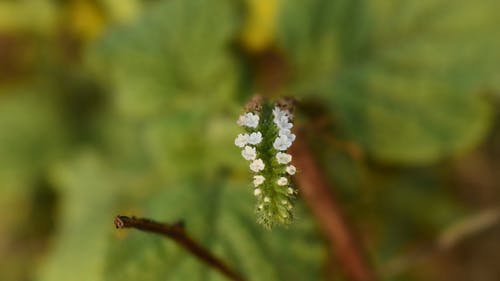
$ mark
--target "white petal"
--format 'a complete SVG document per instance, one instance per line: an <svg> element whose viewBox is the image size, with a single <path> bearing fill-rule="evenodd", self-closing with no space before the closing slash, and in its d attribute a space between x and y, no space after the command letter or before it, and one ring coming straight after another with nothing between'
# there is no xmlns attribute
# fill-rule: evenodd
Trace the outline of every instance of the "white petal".
<svg viewBox="0 0 500 281"><path fill-rule="evenodd" d="M243 157L243 158L247 160L254 160L256 157L256 149L253 147L249 146L245 146L244 151L243 149L241 153Z"/></svg>
<svg viewBox="0 0 500 281"><path fill-rule="evenodd" d="M286 172L290 175L294 175L296 172L296 167L292 165L290 165L286 167Z"/></svg>
<svg viewBox="0 0 500 281"><path fill-rule="evenodd" d="M281 186L284 186L288 184L288 179L285 177L281 177L277 180L277 184Z"/></svg>
<svg viewBox="0 0 500 281"><path fill-rule="evenodd" d="M282 116L278 119L279 118L274 119L274 122L280 130L290 130L293 126L293 124L289 122L289 121L288 117L284 116Z"/></svg>
<svg viewBox="0 0 500 281"><path fill-rule="evenodd" d="M250 165L250 169L255 172L258 172L264 169L265 167L265 165L261 159L255 159Z"/></svg>
<svg viewBox="0 0 500 281"><path fill-rule="evenodd" d="M280 137L276 138L273 144L273 147L278 150L284 151L285 150L291 146L291 143L289 139L285 136L278 136Z"/></svg>
<svg viewBox="0 0 500 281"><path fill-rule="evenodd" d="M276 121L277 120L278 120L282 118L282 117L286 117L286 118L290 117L290 113L286 110L282 110L282 109L276 106L273 110L273 115Z"/></svg>
<svg viewBox="0 0 500 281"><path fill-rule="evenodd" d="M253 183L255 187L256 187L262 184L265 180L264 176L260 175L255 175L254 178Z"/></svg>
<svg viewBox="0 0 500 281"><path fill-rule="evenodd" d="M265 198L264 196L264 202L267 202L265 203L270 202L270 198L266 196Z"/></svg>
<svg viewBox="0 0 500 281"><path fill-rule="evenodd" d="M279 152L276 154L276 158L279 164L287 164L291 161L292 157L291 155L286 153Z"/></svg>
<svg viewBox="0 0 500 281"><path fill-rule="evenodd" d="M261 194L261 189L260 188L256 188L254 191L254 195L257 196Z"/></svg>
<svg viewBox="0 0 500 281"><path fill-rule="evenodd" d="M296 136L295 134L291 133L290 129L280 129L279 134L279 136L284 136L288 138L290 142L293 142L295 140Z"/></svg>
<svg viewBox="0 0 500 281"><path fill-rule="evenodd" d="M262 140L262 133L260 132L254 132L253 134L252 132L248 138L248 143L255 145L260 143Z"/></svg>
<svg viewBox="0 0 500 281"><path fill-rule="evenodd" d="M291 134L291 130L289 129L280 129L279 132L279 136L285 135L286 136L290 134Z"/></svg>
<svg viewBox="0 0 500 281"><path fill-rule="evenodd" d="M251 113L247 113L246 115L246 119L245 126L253 128L256 128L258 126L259 120L259 116L255 114Z"/></svg>
<svg viewBox="0 0 500 281"><path fill-rule="evenodd" d="M245 114L240 116L237 122L237 124L241 126L245 126L253 128L257 127L259 122L259 116L255 114L251 113L247 113Z"/></svg>
<svg viewBox="0 0 500 281"><path fill-rule="evenodd" d="M243 147L247 144L249 136L248 134L238 134L238 135L235 140L235 145L239 147Z"/></svg>

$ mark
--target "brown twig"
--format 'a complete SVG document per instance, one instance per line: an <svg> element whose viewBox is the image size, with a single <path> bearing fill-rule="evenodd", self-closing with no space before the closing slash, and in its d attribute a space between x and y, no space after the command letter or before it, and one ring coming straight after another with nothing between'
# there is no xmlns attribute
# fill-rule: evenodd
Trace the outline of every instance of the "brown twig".
<svg viewBox="0 0 500 281"><path fill-rule="evenodd" d="M171 239L214 269L221 273L231 280L238 281L245 281L245 279L238 273L234 271L221 260L215 256L207 249L194 240L186 233L182 223L178 223L170 225L153 221L148 219L123 216L117 216L114 221L115 227L118 228L132 228L147 232L159 234Z"/></svg>
<svg viewBox="0 0 500 281"><path fill-rule="evenodd" d="M319 225L330 244L331 251L337 255L344 270L351 280L356 281L372 281L376 280L375 275L363 256L354 234L350 230L338 204L333 196L327 180L316 161L305 139L305 134L303 129L297 128L296 132L297 136L296 140L290 151L293 156L293 163L297 168L299 172L295 175L295 179L301 192L302 197L318 221Z"/></svg>

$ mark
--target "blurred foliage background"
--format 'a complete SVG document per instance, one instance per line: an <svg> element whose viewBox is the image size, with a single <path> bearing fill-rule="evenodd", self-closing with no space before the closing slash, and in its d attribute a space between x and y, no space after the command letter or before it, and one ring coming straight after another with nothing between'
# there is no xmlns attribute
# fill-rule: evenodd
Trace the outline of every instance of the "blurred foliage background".
<svg viewBox="0 0 500 281"><path fill-rule="evenodd" d="M272 97L285 94L297 97L304 104L304 113L298 118L316 131L312 144L346 213L367 248L367 255L382 280L500 280L500 228L497 224L500 199L500 21L498 0L391 0L65 0L1 0L0 5L0 214L0 279L5 281L112 280L224 280L168 240L136 232L116 232L111 223L116 214L134 214L166 221L185 219L190 233L252 280L346 280L334 259L327 252L314 220L300 203L297 211L298 219L289 229L262 230L255 222L248 172L233 141L238 131L235 121L245 101L257 91Z"/></svg>

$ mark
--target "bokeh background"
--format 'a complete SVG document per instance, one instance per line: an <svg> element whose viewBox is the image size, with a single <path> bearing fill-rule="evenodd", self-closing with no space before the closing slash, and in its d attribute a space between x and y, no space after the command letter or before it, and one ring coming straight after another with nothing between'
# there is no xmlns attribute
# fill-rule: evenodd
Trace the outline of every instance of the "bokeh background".
<svg viewBox="0 0 500 281"><path fill-rule="evenodd" d="M496 0L309 0L1 0L0 5L0 275L1 281L224 280L171 242L151 235L115 230L112 223L115 214L133 214L168 221L184 219L190 233L252 280L347 280L318 231L316 222L301 202L297 211L298 220L291 227L267 231L255 223L248 169L232 142L238 131L235 122L245 101L256 91L272 98L287 94L298 98L303 106L297 120L314 132L310 142L352 227L359 233L369 260L382 280L500 281L500 110L500 2Z"/></svg>

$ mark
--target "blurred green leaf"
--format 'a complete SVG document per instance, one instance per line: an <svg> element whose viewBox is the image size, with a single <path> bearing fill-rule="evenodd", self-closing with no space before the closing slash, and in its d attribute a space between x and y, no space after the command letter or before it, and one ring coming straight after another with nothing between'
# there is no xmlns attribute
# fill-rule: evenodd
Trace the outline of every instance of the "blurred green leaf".
<svg viewBox="0 0 500 281"><path fill-rule="evenodd" d="M38 79L34 79L22 85L3 85L0 89L0 211L3 215L0 227L0 260L4 261L0 267L0 279L8 281L32 279L33 274L32 270L26 270L34 267L36 260L40 258L43 249L52 227L52 213L54 201L49 186L45 185L47 172L53 164L69 151L67 128L59 110L57 102L52 93L54 89Z"/></svg>
<svg viewBox="0 0 500 281"><path fill-rule="evenodd" d="M368 181L374 195L369 212L373 215L375 229L373 229L374 235L379 238L377 245L377 251L374 253L378 263L381 264L398 255L402 255L404 251L414 245L430 241L434 241L445 228L457 221L467 213L467 209L448 194L443 181L431 170L407 169L409 170L386 173L372 174Z"/></svg>
<svg viewBox="0 0 500 281"><path fill-rule="evenodd" d="M9 31L16 30L29 30L44 34L52 32L55 25L57 13L56 5L52 1L46 0L36 1L21 0L17 1L4 1L0 2L0 30L5 30Z"/></svg>
<svg viewBox="0 0 500 281"><path fill-rule="evenodd" d="M217 6L207 0L184 1L163 1L151 6L149 10L134 23L113 29L107 35L94 49L89 60L90 64L108 84L114 94L113 101L120 114L137 117L152 117L162 114L168 115L169 111L181 109L199 114L208 110L213 112L226 104L233 93L238 76L227 46L237 26L235 6L229 1L220 1Z"/></svg>
<svg viewBox="0 0 500 281"><path fill-rule="evenodd" d="M66 148L68 139L65 130L64 123L61 119L52 95L48 94L51 89L40 83L25 86L7 87L0 91L0 181L3 185L10 186L29 185L46 170L50 164L63 155Z"/></svg>
<svg viewBox="0 0 500 281"><path fill-rule="evenodd" d="M464 150L474 145L484 137L489 127L491 112L490 103L478 93L493 86L499 74L500 56L497 51L500 46L500 37L496 28L500 22L495 12L499 2L486 0L473 2L467 1L444 2L435 0L423 1L378 1L372 2L360 1L312 1L303 7L301 1L291 1L284 5L280 23L279 41L291 63L293 69L290 93L313 93L329 101L330 107L338 116L342 129L355 140L364 146L368 153L381 161L408 164L421 164L428 163Z"/></svg>
<svg viewBox="0 0 500 281"><path fill-rule="evenodd" d="M69 163L59 166L53 174L53 181L59 186L62 201L60 222L55 247L46 265L42 268L40 280L122 280L155 280L167 278L171 280L225 280L174 243L161 237L132 231L123 239L117 238L111 222L118 209L127 214L132 209L123 195L132 192L127 186L126 179L115 172L91 152L85 152ZM185 218L189 233L252 280L320 280L324 249L321 241L317 236L312 220L308 219L303 209L299 209L300 221L289 229L277 229L272 232L263 231L255 222L255 217L251 208L254 200L249 188L232 182L220 183L221 176L216 182L192 180L185 184L178 183L175 187L164 188L156 192L150 192L141 208L134 207L134 213L171 222Z"/></svg>
<svg viewBox="0 0 500 281"><path fill-rule="evenodd" d="M135 22L125 26L111 29L105 38L94 47L89 57L89 64L109 88L111 93L112 119L103 127L111 148L119 158L126 154L136 153L156 171L171 180L203 171L209 171L219 165L232 166L236 158L232 150L224 149L231 145L237 129L232 120L239 107L234 97L239 78L237 70L227 48L237 25L234 4L229 1L222 1L215 5L209 1L164 1L150 5L148 10Z"/></svg>
<svg viewBox="0 0 500 281"><path fill-rule="evenodd" d="M314 233L314 229L310 220L304 219L289 229L277 229L272 232L264 231L255 222L255 216L249 206L253 205L253 197L247 187L231 184L215 184L194 181L190 183L167 189L156 195L145 204L145 215L171 222L184 218L187 225L187 232L240 272L250 280L320 280L323 255L322 245ZM124 239L118 242L115 237L110 241L111 247L107 259L106 280L226 280L220 274L213 271L173 242L131 230Z"/></svg>
<svg viewBox="0 0 500 281"><path fill-rule="evenodd" d="M61 227L55 249L42 273L42 280L160 280L224 280L217 274L173 243L163 238L132 231L121 239L113 235L112 217L119 213L141 215L164 221L186 220L188 232L252 280L301 280L320 279L324 252L312 222L305 213L298 213L305 218L289 229L266 232L256 224L253 212L254 199L248 186L229 181L217 171L238 168L246 164L239 159L233 140L237 130L234 119L239 109L235 94L240 77L227 47L237 26L235 6L231 1L222 1L215 5L209 1L185 1L169 0L152 4L137 21L125 26L112 28L101 41L89 52L89 65L110 91L110 109L101 121L102 143L106 158L95 157L98 152L85 153L56 172L54 177L63 195Z"/></svg>
<svg viewBox="0 0 500 281"><path fill-rule="evenodd" d="M244 49L261 51L272 46L284 54L289 77L285 90L311 103L324 105L354 146L360 144L377 162L365 161L360 153L355 160L331 143L322 143L324 134L313 136L316 152L351 223L360 230L378 266L426 239L432 239L438 230L463 214L462 206L447 194L439 166L427 166L424 173L412 168L404 169L393 164L427 164L464 151L482 139L489 127L492 106L483 95L499 89L499 17L494 13L500 5L494 0L465 1L329 0L254 2L191 0L104 0L100 1L42 1L34 6L26 1L10 1L0 4L0 29L5 30L3 64L7 76L2 81L42 75L54 88L29 84L26 88L0 90L0 210L6 215L0 229L0 259L10 259L0 267L1 280L19 280L18 276L31 276L30 268L46 244L46 234L24 234L26 228L39 230L39 217L57 218L57 231L46 259L40 261L39 281L94 280L220 280L224 279L171 241L137 231L115 231L111 222L118 213L149 217L168 222L185 219L188 232L251 280L322 280L326 249L319 239L313 221L299 203L298 221L289 228L265 232L255 222L247 165L232 142L237 133L235 118L241 110L241 98L249 94L255 74L249 65L269 58L234 52L235 40L243 38ZM240 17L251 31L250 42L240 30ZM58 194L53 194L51 185L36 189L49 176ZM28 38L29 48L18 49L17 39ZM484 174L467 168L473 181ZM46 210L35 205L40 197ZM32 49L30 44L40 45L43 51ZM87 76L87 65L96 76ZM40 57L48 47L51 55ZM103 36L93 46L94 36ZM251 40L259 41L252 49ZM391 164L379 167L380 161ZM277 39L272 37L277 27ZM79 63L85 57L85 67Z"/></svg>
<svg viewBox="0 0 500 281"><path fill-rule="evenodd" d="M115 198L119 196L119 190L120 186L117 180L117 175L92 151L82 152L73 162L61 164L52 171L52 181L59 189L59 195L62 203L60 207L60 215L54 248L45 264L41 269L39 280L53 281L58 280L102 280L108 238L112 229L112 223Z"/></svg>

